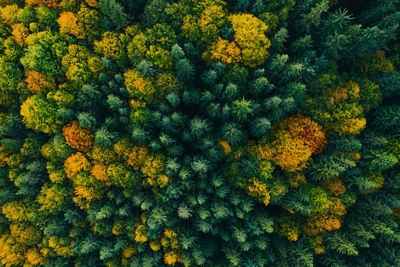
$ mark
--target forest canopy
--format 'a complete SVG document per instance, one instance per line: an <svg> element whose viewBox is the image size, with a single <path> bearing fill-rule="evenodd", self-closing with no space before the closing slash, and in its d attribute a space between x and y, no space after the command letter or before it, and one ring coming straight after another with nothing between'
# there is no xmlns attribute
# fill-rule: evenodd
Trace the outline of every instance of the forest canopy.
<svg viewBox="0 0 400 267"><path fill-rule="evenodd" d="M285 267L324 266L331 267L400 266L400 0L6 0L0 0L0 265L5 267L24 266L100 266L115 267L202 266Z"/></svg>

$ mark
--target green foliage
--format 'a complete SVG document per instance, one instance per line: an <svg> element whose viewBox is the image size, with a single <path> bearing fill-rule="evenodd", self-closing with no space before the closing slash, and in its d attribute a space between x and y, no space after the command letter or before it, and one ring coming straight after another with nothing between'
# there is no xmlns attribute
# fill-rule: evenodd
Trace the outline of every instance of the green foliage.
<svg viewBox="0 0 400 267"><path fill-rule="evenodd" d="M318 0L203 0L133 0L2 0L0 8L0 266L13 266L398 266L400 255L400 140L400 118L399 93L400 69L399 0L342 1Z"/></svg>

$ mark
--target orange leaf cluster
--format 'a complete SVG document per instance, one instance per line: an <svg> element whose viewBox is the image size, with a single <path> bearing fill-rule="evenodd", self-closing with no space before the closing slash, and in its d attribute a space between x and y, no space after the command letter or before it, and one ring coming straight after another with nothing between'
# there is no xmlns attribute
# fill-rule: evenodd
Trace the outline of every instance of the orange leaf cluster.
<svg viewBox="0 0 400 267"><path fill-rule="evenodd" d="M27 71L26 74L26 78L25 80L27 84L27 88L33 93L35 94L46 93L56 88L56 83L53 77L44 74L36 71Z"/></svg>
<svg viewBox="0 0 400 267"><path fill-rule="evenodd" d="M75 153L77 154L73 154L69 157L68 157L64 163L64 170L68 178L72 179L77 174L82 171L89 171L91 167L91 165L87 158L80 152Z"/></svg>
<svg viewBox="0 0 400 267"><path fill-rule="evenodd" d="M91 130L82 128L77 121L72 121L72 122L63 127L62 135L63 135L68 145L73 148L79 151L83 152L87 152L92 148L94 140L94 135L92 131Z"/></svg>
<svg viewBox="0 0 400 267"><path fill-rule="evenodd" d="M312 154L316 154L321 152L327 143L322 127L308 118L299 114L285 119L274 129L273 135L275 139L271 144L274 154L273 159L274 163L280 166L284 170L288 172L298 171L304 168L308 159L310 158Z"/></svg>
<svg viewBox="0 0 400 267"><path fill-rule="evenodd" d="M307 223L303 227L304 231L309 235L313 235L317 234L321 232L330 231L341 228L342 219L341 217L346 213L346 209L341 199L337 197L333 197L331 203L330 207L326 213L319 213L307 219Z"/></svg>

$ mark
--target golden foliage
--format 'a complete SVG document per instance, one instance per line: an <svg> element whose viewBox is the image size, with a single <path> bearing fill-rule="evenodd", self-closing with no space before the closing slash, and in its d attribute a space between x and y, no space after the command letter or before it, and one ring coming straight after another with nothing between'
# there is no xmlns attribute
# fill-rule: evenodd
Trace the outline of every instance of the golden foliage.
<svg viewBox="0 0 400 267"><path fill-rule="evenodd" d="M160 242L157 240L153 240L149 242L149 245L152 251L156 251L160 250L161 246Z"/></svg>
<svg viewBox="0 0 400 267"><path fill-rule="evenodd" d="M127 247L122 250L122 253L123 257L128 258L132 257L133 255L137 253L137 249L131 245Z"/></svg>
<svg viewBox="0 0 400 267"><path fill-rule="evenodd" d="M312 154L316 154L322 151L326 144L325 134L324 133L321 126L306 117L299 114L298 115L287 118L280 122L278 126L274 129L272 134L275 139L271 144L274 154L272 160L284 170L290 172L299 171L305 167L308 160Z"/></svg>
<svg viewBox="0 0 400 267"><path fill-rule="evenodd" d="M313 152L305 144L303 140L299 138L293 138L289 132L283 131L279 135L275 141L271 144L273 148L275 153L273 159L272 159L275 164L280 166L284 170L288 172L300 171L302 169L306 167L306 163L311 156Z"/></svg>
<svg viewBox="0 0 400 267"><path fill-rule="evenodd" d="M151 45L146 53L146 58L150 61L157 67L163 70L171 70L173 66L173 64L170 53L169 51L160 47L153 45Z"/></svg>
<svg viewBox="0 0 400 267"><path fill-rule="evenodd" d="M139 170L144 164L146 160L146 158L149 152L148 148L143 146L134 146L129 152L127 161L128 165L132 166L134 170Z"/></svg>
<svg viewBox="0 0 400 267"><path fill-rule="evenodd" d="M118 157L122 160L123 160L127 161L129 157L130 151L131 147L132 149L133 144L130 140L129 138L125 137L118 140L117 143L115 143L113 147L114 151Z"/></svg>
<svg viewBox="0 0 400 267"><path fill-rule="evenodd" d="M26 27L25 27L23 23L19 23L17 24L13 24L12 27L12 34L15 41L22 47L25 45L25 41L27 37L29 34L29 29Z"/></svg>
<svg viewBox="0 0 400 267"><path fill-rule="evenodd" d="M232 150L230 145L226 142L228 141L222 140L221 140L217 143L223 148L225 155L229 154Z"/></svg>
<svg viewBox="0 0 400 267"><path fill-rule="evenodd" d="M288 131L293 138L300 138L305 144L311 150L313 154L321 153L327 142L325 138L325 135L322 129L322 127L315 122L312 121L307 117L299 114L294 116L287 118L280 122L277 128L278 131Z"/></svg>
<svg viewBox="0 0 400 267"><path fill-rule="evenodd" d="M328 133L336 133L340 135L357 135L366 127L366 119L362 117L364 112L363 107L360 103L360 88L358 84L352 81L348 81L343 87L338 86L330 88L325 91L322 96L307 100L306 104L312 119L324 126Z"/></svg>
<svg viewBox="0 0 400 267"><path fill-rule="evenodd" d="M394 66L392 62L388 59L386 58L385 51L381 50L383 51L376 51L376 52L373 56L369 57L363 57L359 63L361 71L365 73L370 74L374 72L387 72L392 71L394 70Z"/></svg>
<svg viewBox="0 0 400 267"><path fill-rule="evenodd" d="M62 12L57 20L58 25L59 23L60 29L60 34L71 34L78 38L84 39L86 36L85 32L83 30L78 23L78 19L75 15L74 13L67 11L69 12Z"/></svg>
<svg viewBox="0 0 400 267"><path fill-rule="evenodd" d="M125 80L125 85L127 89L127 90L132 97L137 98L146 102L151 102L153 99L156 92L154 87L151 81L147 78L142 77L140 73L136 70L129 70L124 74Z"/></svg>
<svg viewBox="0 0 400 267"><path fill-rule="evenodd" d="M180 257L178 253L175 251L174 250L164 253L164 262L169 265L173 265L177 262L180 262Z"/></svg>
<svg viewBox="0 0 400 267"><path fill-rule="evenodd" d="M25 262L24 251L24 247L22 246L18 246L15 240L9 235L5 234L1 236L0 241L0 253L1 263L7 267L16 266L22 266Z"/></svg>
<svg viewBox="0 0 400 267"><path fill-rule="evenodd" d="M33 93L35 94L46 93L56 88L56 83L53 77L44 74L36 71L27 71L26 74L26 78L25 80L27 84L27 88Z"/></svg>
<svg viewBox="0 0 400 267"><path fill-rule="evenodd" d="M99 8L100 7L99 4L99 0L85 0L86 3L90 6L95 8Z"/></svg>
<svg viewBox="0 0 400 267"><path fill-rule="evenodd" d="M298 187L301 185L306 183L306 178L303 172L290 172L285 175L289 178L288 179L290 186L294 187Z"/></svg>
<svg viewBox="0 0 400 267"><path fill-rule="evenodd" d="M247 191L250 196L254 196L266 205L268 205L270 200L270 192L267 187L267 185L254 178L253 178L249 180L249 184L246 188Z"/></svg>
<svg viewBox="0 0 400 267"><path fill-rule="evenodd" d="M111 185L111 182L109 177L107 173L107 167L104 165L96 164L92 166L91 173L96 179L105 183L108 185Z"/></svg>
<svg viewBox="0 0 400 267"><path fill-rule="evenodd" d="M11 25L16 23L19 10L18 5L14 4L15 5L7 5L4 7L0 7L0 15L2 19L6 24Z"/></svg>
<svg viewBox="0 0 400 267"><path fill-rule="evenodd" d="M68 124L63 127L62 134L64 137L68 145L73 148L79 151L84 152L88 152L91 148L93 145L94 140L94 136L93 132L89 129L85 129L81 127L80 126L78 121L72 121L72 122Z"/></svg>
<svg viewBox="0 0 400 267"><path fill-rule="evenodd" d="M24 200L17 200L19 201L6 202L2 207L2 212L6 218L10 220L11 221L16 221L21 222L29 220L31 221L34 220L33 208L33 203L32 201Z"/></svg>
<svg viewBox="0 0 400 267"><path fill-rule="evenodd" d="M164 231L164 237L161 238L161 246L163 247L164 253L164 262L169 265L173 265L177 262L181 262L180 253L178 252L179 248L179 244L178 237L177 233L173 230L169 228L165 228Z"/></svg>
<svg viewBox="0 0 400 267"><path fill-rule="evenodd" d="M59 5L62 0L25 0L25 2L27 5L34 6L46 6L50 8L57 9Z"/></svg>
<svg viewBox="0 0 400 267"><path fill-rule="evenodd" d="M58 256L65 257L69 257L73 255L73 253L70 248L71 246L71 244L64 238L56 236L50 236L47 241L48 245Z"/></svg>
<svg viewBox="0 0 400 267"><path fill-rule="evenodd" d="M283 236L285 236L291 241L297 241L298 238L300 233L300 229L296 222L290 217L288 216L284 216L277 219L277 223L279 227L278 229L278 233Z"/></svg>
<svg viewBox="0 0 400 267"><path fill-rule="evenodd" d="M326 249L324 245L323 244L323 237L321 235L317 235L315 236L314 236L309 239L310 241L311 247L314 248L315 253L318 254L322 254L326 252Z"/></svg>
<svg viewBox="0 0 400 267"><path fill-rule="evenodd" d="M332 198L326 212L317 213L313 216L307 218L307 223L303 227L304 231L309 235L315 235L321 232L330 231L341 228L342 219L341 218L346 212L345 206L343 204L341 199L337 197L332 197Z"/></svg>
<svg viewBox="0 0 400 267"><path fill-rule="evenodd" d="M139 224L136 226L135 233L135 241L139 243L144 243L148 241L147 233L146 228L147 227L143 224Z"/></svg>
<svg viewBox="0 0 400 267"><path fill-rule="evenodd" d="M26 258L29 263L33 265L44 265L45 263L45 259L36 248L30 248L26 253Z"/></svg>
<svg viewBox="0 0 400 267"><path fill-rule="evenodd" d="M61 211L65 208L65 203L71 198L70 190L66 187L62 185L58 184L52 184L46 183L42 188L37 198L38 203L41 205L39 211L46 211L50 213L50 214L54 214Z"/></svg>
<svg viewBox="0 0 400 267"><path fill-rule="evenodd" d="M103 55L108 58L117 60L124 56L125 56L125 48L123 39L125 38L123 34L119 34L114 32L108 32L108 31L103 33L103 37L101 41L95 41L94 43L95 47L95 51Z"/></svg>
<svg viewBox="0 0 400 267"><path fill-rule="evenodd" d="M324 188L326 188L332 195L337 196L344 194L346 191L346 187L342 181L339 177L334 177L336 178L331 179L324 184Z"/></svg>
<svg viewBox="0 0 400 267"><path fill-rule="evenodd" d="M217 42L212 43L208 50L203 53L202 56L204 60L211 61L218 61L218 60L226 64L230 64L242 62L241 50L240 49L233 40L230 42L221 38L218 38Z"/></svg>
<svg viewBox="0 0 400 267"><path fill-rule="evenodd" d="M235 43L239 46L241 51L244 64L250 67L255 67L265 62L265 60L270 56L267 50L271 45L270 40L266 37L265 33L269 27L265 23L253 15L251 14L234 14L229 16L229 19L232 24L232 27L234 31L234 39Z"/></svg>
<svg viewBox="0 0 400 267"><path fill-rule="evenodd" d="M222 27L226 22L226 13L224 9L224 6L220 5L212 5L203 10L200 16L199 22L199 26L201 30L202 34L201 41L208 43L217 39L219 34L219 32Z"/></svg>
<svg viewBox="0 0 400 267"><path fill-rule="evenodd" d="M166 72L162 72L157 74L155 83L154 85L157 91L157 98L162 98L166 96L167 94L172 93L177 93L181 92L184 88L184 84L172 73L170 72Z"/></svg>
<svg viewBox="0 0 400 267"><path fill-rule="evenodd" d="M165 167L165 160L163 155L161 154L150 154L145 160L141 169L142 174L150 178L157 178L157 176L163 172Z"/></svg>
<svg viewBox="0 0 400 267"><path fill-rule="evenodd" d="M58 132L59 128L62 124L62 120L57 111L57 107L42 96L40 95L36 95L29 97L26 101L22 103L20 112L23 117L23 121L25 125L29 128L47 133L54 133Z"/></svg>
<svg viewBox="0 0 400 267"><path fill-rule="evenodd" d="M111 149L102 147L96 144L94 144L92 149L88 154L92 160L94 164L101 164L108 165L116 161L117 161L117 154Z"/></svg>
<svg viewBox="0 0 400 267"><path fill-rule="evenodd" d="M91 165L87 158L80 152L76 152L78 153L73 154L69 157L66 160L64 164L64 170L68 178L73 179L73 177L82 171L88 171L91 169Z"/></svg>

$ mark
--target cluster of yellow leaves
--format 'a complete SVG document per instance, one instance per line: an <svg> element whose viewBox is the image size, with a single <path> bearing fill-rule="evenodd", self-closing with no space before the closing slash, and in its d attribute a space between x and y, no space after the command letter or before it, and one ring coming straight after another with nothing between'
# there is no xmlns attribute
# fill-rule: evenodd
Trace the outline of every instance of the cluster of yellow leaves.
<svg viewBox="0 0 400 267"><path fill-rule="evenodd" d="M11 25L16 23L19 10L18 5L14 4L15 5L7 5L3 7L0 7L0 15L2 19L6 24Z"/></svg>
<svg viewBox="0 0 400 267"><path fill-rule="evenodd" d="M133 255L137 253L137 249L132 246L127 246L129 247L124 248L122 252L123 257L128 258L132 257Z"/></svg>
<svg viewBox="0 0 400 267"><path fill-rule="evenodd" d="M26 101L22 103L20 112L23 117L23 121L25 125L29 128L47 133L57 133L62 123L61 117L58 115L56 106L41 95L35 95L30 97Z"/></svg>
<svg viewBox="0 0 400 267"><path fill-rule="evenodd" d="M12 34L15 41L22 47L25 45L25 41L29 34L29 29L26 27L25 27L23 23L19 23L17 24L13 24L12 27Z"/></svg>
<svg viewBox="0 0 400 267"><path fill-rule="evenodd" d="M229 42L228 40L225 40L221 38L218 38L218 41L214 42L203 54L202 56L204 60L211 61L218 61L218 60L226 64L230 64L242 62L242 57L240 48L237 45L234 41Z"/></svg>
<svg viewBox="0 0 400 267"><path fill-rule="evenodd" d="M203 10L200 16L198 23L202 33L202 41L215 40L218 36L221 28L226 22L226 14L225 7L221 5L211 5Z"/></svg>
<svg viewBox="0 0 400 267"><path fill-rule="evenodd" d="M240 48L244 64L250 67L255 67L265 62L265 60L270 56L267 50L271 45L270 40L266 37L265 33L269 27L265 23L253 15L249 14L235 14L229 16L229 21L231 22L234 33L234 40Z"/></svg>
<svg viewBox="0 0 400 267"><path fill-rule="evenodd" d="M181 28L183 34L187 38L192 42L196 42L199 46L206 46L211 43L215 41L218 37L221 29L226 23L226 15L227 13L225 9L226 3L223 1L206 0L208 1L192 1L194 14L189 14L185 16L183 20L183 24Z"/></svg>
<svg viewBox="0 0 400 267"><path fill-rule="evenodd" d="M95 179L92 175L85 173L79 173L73 181L74 187L74 191L75 197L73 197L73 200L77 206L78 206L82 209L88 209L92 202L102 200L105 189L105 184Z"/></svg>
<svg viewBox="0 0 400 267"><path fill-rule="evenodd" d="M68 124L63 127L62 134L64 137L68 145L73 148L79 151L83 152L87 152L92 148L94 141L94 136L93 132L89 129L85 129L81 127L80 126L78 121L72 121L72 122Z"/></svg>
<svg viewBox="0 0 400 267"><path fill-rule="evenodd" d="M165 70L171 70L173 65L171 57L169 51L160 47L154 45L150 45L148 50L146 53L146 58L150 60L154 65L160 69Z"/></svg>
<svg viewBox="0 0 400 267"><path fill-rule="evenodd" d="M161 188L165 187L168 183L169 179L166 175L162 174L165 168L165 160L164 155L151 153L145 160L142 168L141 169L142 174L146 177L147 177L147 183L151 186L158 186Z"/></svg>
<svg viewBox="0 0 400 267"><path fill-rule="evenodd" d="M70 257L74 254L73 253L70 248L71 246L71 244L67 241L65 237L54 236L50 236L49 238L44 239L44 243L55 252L58 256L65 257Z"/></svg>
<svg viewBox="0 0 400 267"><path fill-rule="evenodd" d="M374 72L384 72L393 71L394 69L393 63L388 59L386 58L385 51L377 51L374 56L366 57L362 58L361 63L360 61L359 65L361 69L364 73L370 74Z"/></svg>
<svg viewBox="0 0 400 267"><path fill-rule="evenodd" d="M314 236L309 239L310 241L310 243L316 254L322 254L326 252L326 249L324 245L323 244L323 237L321 235L317 235L315 236Z"/></svg>
<svg viewBox="0 0 400 267"><path fill-rule="evenodd" d="M7 219L11 221L13 221L22 222L27 220L31 221L35 221L37 215L35 211L37 207L33 201L25 200L17 200L19 201L6 202L2 207L2 212Z"/></svg>
<svg viewBox="0 0 400 267"><path fill-rule="evenodd" d="M232 150L231 146L226 142L228 141L222 140L217 143L223 148L225 155L228 155Z"/></svg>
<svg viewBox="0 0 400 267"><path fill-rule="evenodd" d="M325 133L323 132L322 127L315 122L310 120L309 118L301 115L297 115L285 119L279 123L279 125L274 129L272 134L275 140L271 143L271 147L274 152L272 158L273 162L281 167L285 172L292 172L299 171L305 167L308 160L312 154L320 153L326 145Z"/></svg>
<svg viewBox="0 0 400 267"><path fill-rule="evenodd" d="M303 172L299 171L297 172L290 172L286 174L286 175L288 179L289 184L293 187L298 187L301 185L306 183L306 178Z"/></svg>
<svg viewBox="0 0 400 267"><path fill-rule="evenodd" d="M78 18L76 17L74 13L67 11L69 12L62 12L59 17L57 21L60 27L60 34L71 34L78 38L82 39L86 39L86 34L81 26L78 22Z"/></svg>
<svg viewBox="0 0 400 267"><path fill-rule="evenodd" d="M140 222L138 222L135 226L135 241L139 243L144 243L148 241L146 226L147 216L145 213L142 213Z"/></svg>
<svg viewBox="0 0 400 267"><path fill-rule="evenodd" d="M129 70L124 74L125 80L125 85L131 97L133 97L150 103L153 99L156 92L155 88L151 81L147 78L143 77L142 76L137 70Z"/></svg>
<svg viewBox="0 0 400 267"><path fill-rule="evenodd" d="M127 46L128 56L131 62L138 63L141 59L145 58L145 57L147 50L147 36L142 32L140 32L133 37L131 41Z"/></svg>
<svg viewBox="0 0 400 267"><path fill-rule="evenodd" d="M92 81L96 77L97 73L103 69L103 64L100 58L92 53L89 49L84 46L79 45L75 44L68 45L68 53L62 59L62 66L68 80L72 82L72 84L77 86L81 86Z"/></svg>
<svg viewBox="0 0 400 267"><path fill-rule="evenodd" d="M326 128L328 133L334 132L340 135L355 135L360 133L366 126L366 119L362 116L364 111L363 108L359 102L360 98L360 88L358 84L350 80L344 87L331 88L325 91L322 96L312 99L308 99L307 102L309 112L312 118L321 124Z"/></svg>
<svg viewBox="0 0 400 267"><path fill-rule="evenodd" d="M344 194L346 191L346 187L343 182L339 177L334 177L336 178L333 178L324 183L324 188L330 193L335 196L338 196Z"/></svg>
<svg viewBox="0 0 400 267"><path fill-rule="evenodd" d="M49 177L52 182L55 183L61 183L66 179L66 175L62 167L60 164L53 161L47 161L46 166L47 172L49 173ZM48 147L51 147L51 144L48 143L42 146L42 148L42 153L46 158L47 156L48 155L44 154L48 152L44 151L43 150L47 150Z"/></svg>
<svg viewBox="0 0 400 267"><path fill-rule="evenodd" d="M4 167L9 164L10 157L12 153L12 151L5 146L4 145L0 145L0 167Z"/></svg>
<svg viewBox="0 0 400 267"><path fill-rule="evenodd" d="M95 41L94 43L95 47L95 51L102 54L106 57L108 58L117 60L120 59L126 55L124 41L125 37L126 38L124 34L120 34L113 32L104 32L102 37L104 38L100 41Z"/></svg>
<svg viewBox="0 0 400 267"><path fill-rule="evenodd" d="M273 158L273 162L278 165L284 170L288 172L292 172L297 171L304 169L307 165L307 160L311 157L312 153L310 149L306 146L303 140L299 138L293 138L291 134L285 131L279 133L276 140L272 144L275 154Z"/></svg>
<svg viewBox="0 0 400 267"><path fill-rule="evenodd" d="M99 8L100 7L99 4L99 0L85 0L86 3L90 6L95 8Z"/></svg>
<svg viewBox="0 0 400 267"><path fill-rule="evenodd" d="M173 265L177 262L182 262L179 251L179 244L177 236L177 233L171 229L165 227L164 232L164 237L161 238L161 244L163 248L164 252L164 262L169 265Z"/></svg>
<svg viewBox="0 0 400 267"><path fill-rule="evenodd" d="M57 8L62 0L25 0L26 5L33 6L46 6L50 8L57 9Z"/></svg>
<svg viewBox="0 0 400 267"><path fill-rule="evenodd" d="M45 259L43 249L38 249L41 247L42 231L33 224L38 224L37 217L37 205L34 201L22 200L9 202L2 205L2 212L11 223L9 227L9 231L3 233L0 239L0 253L1 263L8 267L16 266L44 265Z"/></svg>
<svg viewBox="0 0 400 267"><path fill-rule="evenodd" d="M65 204L71 197L70 191L69 191L68 187L58 184L54 184L46 183L42 188L37 198L38 203L41 205L39 211L46 211L52 214L56 214L56 213L64 210Z"/></svg>
<svg viewBox="0 0 400 267"><path fill-rule="evenodd" d="M155 187L156 186L162 188L167 185L169 180L167 176L163 174L165 167L165 160L164 156L160 154L150 153L148 148L140 145L134 145L126 138L121 138L114 146L114 150L119 157L125 161L130 166L135 170L140 170L148 185Z"/></svg>
<svg viewBox="0 0 400 267"><path fill-rule="evenodd" d="M247 191L249 195L257 198L261 201L266 205L268 205L270 200L270 192L266 184L254 178L249 180L249 184L246 188Z"/></svg>
<svg viewBox="0 0 400 267"><path fill-rule="evenodd" d="M90 204L94 201L100 200L104 191L106 187L106 181L99 179L90 173L92 169L92 165L85 155L81 152L77 152L66 159L64 163L64 171L68 178L72 180L74 188L75 197L73 197L73 201L80 207L83 209L89 208Z"/></svg>
<svg viewBox="0 0 400 267"><path fill-rule="evenodd" d="M277 219L277 223L279 226L278 233L283 236L285 236L291 241L297 241L298 238L300 233L300 228L292 218L288 216L284 216Z"/></svg>
<svg viewBox="0 0 400 267"><path fill-rule="evenodd" d="M91 165L87 158L80 152L76 152L78 153L73 154L69 157L66 160L64 164L64 170L68 178L73 179L75 175L76 175L80 172L84 171L88 171L91 169Z"/></svg>
<svg viewBox="0 0 400 267"><path fill-rule="evenodd" d="M29 245L29 246L20 240L15 239L12 235L4 234L0 239L0 253L1 263L8 267L15 266L43 265L45 262L45 258L41 254L37 246L33 246ZM31 237L25 232L26 235L25 238L28 239Z"/></svg>
<svg viewBox="0 0 400 267"><path fill-rule="evenodd" d="M27 84L27 88L33 93L35 94L46 93L56 88L56 83L53 77L44 74L36 71L27 71L26 74L26 78L25 80Z"/></svg>
<svg viewBox="0 0 400 267"><path fill-rule="evenodd" d="M93 148L88 154L92 160L94 164L101 164L108 165L112 163L113 162L117 161L117 155L113 149L107 148L102 147L96 144L94 144ZM113 146L115 147L118 143L117 143Z"/></svg>
<svg viewBox="0 0 400 267"><path fill-rule="evenodd" d="M132 166L134 170L138 170L143 166L144 166L149 151L147 147L142 146L138 145L140 146L134 146L129 152L127 161L128 165Z"/></svg>
<svg viewBox="0 0 400 267"><path fill-rule="evenodd" d="M332 197L329 202L328 206L322 206L325 210L312 216L307 218L307 222L303 227L304 231L309 235L315 235L321 232L330 231L341 228L342 217L346 212L345 206L343 204L341 199L337 197Z"/></svg>
<svg viewBox="0 0 400 267"><path fill-rule="evenodd" d="M159 99L163 97L169 93L177 93L183 90L184 89L184 85L173 73L169 72L163 72L157 74L155 83L154 85L157 91L157 95Z"/></svg>
<svg viewBox="0 0 400 267"><path fill-rule="evenodd" d="M109 186L111 185L111 182L109 177L107 173L107 167L104 165L98 164L94 164L90 172L96 179L105 183Z"/></svg>

